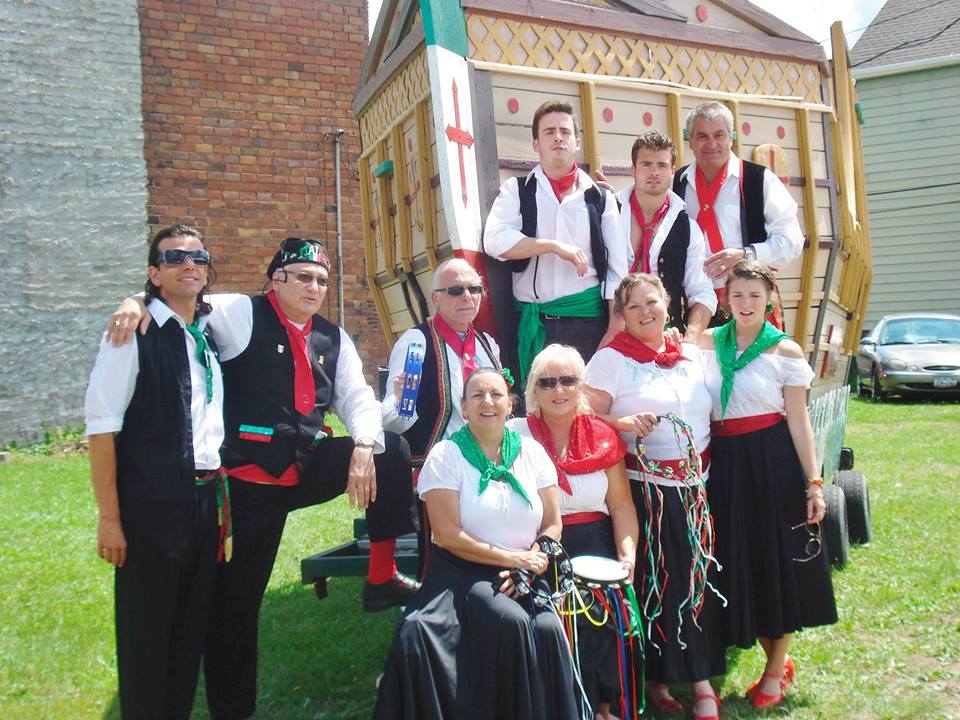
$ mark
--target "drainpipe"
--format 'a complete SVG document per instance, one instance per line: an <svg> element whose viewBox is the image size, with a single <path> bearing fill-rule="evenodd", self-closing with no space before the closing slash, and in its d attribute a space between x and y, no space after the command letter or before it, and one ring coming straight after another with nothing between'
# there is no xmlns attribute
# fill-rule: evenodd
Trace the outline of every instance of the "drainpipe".
<svg viewBox="0 0 960 720"><path fill-rule="evenodd" d="M345 327L344 310L344 285L342 219L341 174L341 145L344 134L344 129L337 129L335 134L336 194L337 251L338 267L338 317L340 326Z"/></svg>

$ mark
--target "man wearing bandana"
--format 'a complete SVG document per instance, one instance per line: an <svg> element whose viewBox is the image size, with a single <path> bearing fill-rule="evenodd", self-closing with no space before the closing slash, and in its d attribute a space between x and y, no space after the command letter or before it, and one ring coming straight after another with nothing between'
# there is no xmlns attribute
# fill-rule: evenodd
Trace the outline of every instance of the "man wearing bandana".
<svg viewBox="0 0 960 720"><path fill-rule="evenodd" d="M220 568L216 584L215 608L205 649L204 666L208 704L213 720L249 718L256 706L257 630L260 604L270 576L288 512L327 501L347 492L351 504L366 511L371 542L369 571L362 598L365 611L376 611L411 602L420 585L397 572L394 556L397 537L414 531L409 445L395 433L383 433L379 406L363 375L361 359L347 333L320 315L329 279L329 258L319 241L287 237L267 268L270 291L257 297L235 294L212 295L210 326L221 352L225 390L223 464L229 475L235 540L232 563ZM351 437L332 438L323 424L324 413L333 406Z"/></svg>
<svg viewBox="0 0 960 720"><path fill-rule="evenodd" d="M803 252L804 239L797 217L798 205L776 175L761 165L739 159L732 151L735 127L733 113L720 102L706 102L695 107L686 117L686 132L695 162L678 170L674 177L673 191L685 200L688 214L696 220L704 233L708 247L704 270L713 281L718 297L723 305L724 281L729 270L743 258L757 260L774 269L781 269ZM775 324L782 329L782 315Z"/></svg>
<svg viewBox="0 0 960 720"><path fill-rule="evenodd" d="M575 346L586 360L620 330L611 308L614 291L627 270L627 250L619 232L618 207L612 194L598 187L575 162L580 148L579 128L570 103L550 100L537 109L532 123L533 149L541 160L526 177L508 179L502 186L488 216L483 237L484 251L495 259L512 262L516 340L506 346L517 351L511 362L522 388L533 358L546 344L559 343Z"/></svg>

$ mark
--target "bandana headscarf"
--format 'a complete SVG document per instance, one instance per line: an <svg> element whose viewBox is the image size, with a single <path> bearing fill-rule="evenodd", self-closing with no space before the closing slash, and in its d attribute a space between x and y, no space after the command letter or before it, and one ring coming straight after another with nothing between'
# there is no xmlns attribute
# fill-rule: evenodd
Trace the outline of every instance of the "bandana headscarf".
<svg viewBox="0 0 960 720"><path fill-rule="evenodd" d="M330 262L325 249L319 241L304 238L290 237L285 239L271 261L266 271L267 278L272 279L275 271L291 264L300 263L306 263L319 265L329 270Z"/></svg>
<svg viewBox="0 0 960 720"><path fill-rule="evenodd" d="M449 437L458 447L466 460L481 473L478 491L478 495L485 491L491 480L501 480L506 483L516 492L532 507L532 503L523 486L510 470L519 455L521 447L521 439L518 433L505 427L501 447L503 464L497 464L486 457L467 425L465 425Z"/></svg>

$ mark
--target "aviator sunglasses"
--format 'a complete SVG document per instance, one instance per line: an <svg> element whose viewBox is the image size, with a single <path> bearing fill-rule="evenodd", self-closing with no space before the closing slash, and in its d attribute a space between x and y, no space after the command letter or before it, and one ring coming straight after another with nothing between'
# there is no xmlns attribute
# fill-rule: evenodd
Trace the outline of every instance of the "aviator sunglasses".
<svg viewBox="0 0 960 720"><path fill-rule="evenodd" d="M549 390L555 388L558 382L562 387L573 387L578 383L579 378L575 376L564 375L559 377L539 377L536 382L538 387L544 390Z"/></svg>
<svg viewBox="0 0 960 720"><path fill-rule="evenodd" d="M168 249L159 253L157 259L157 264L163 263L168 265L175 266L182 265L188 257L193 261L194 265L201 266L208 266L211 261L210 255L208 251L203 249L196 250Z"/></svg>
<svg viewBox="0 0 960 720"><path fill-rule="evenodd" d="M482 285L471 285L469 286L452 286L444 288L437 288L436 292L441 292L453 297L458 297L467 292L471 295L483 295L484 290Z"/></svg>
<svg viewBox="0 0 960 720"><path fill-rule="evenodd" d="M790 528L792 530L797 530L805 527L808 534L808 538L804 546L804 551L807 557L803 558L793 558L793 561L802 563L811 561L820 555L822 543L821 542L821 529L819 523L810 524L806 523L801 523Z"/></svg>
<svg viewBox="0 0 960 720"><path fill-rule="evenodd" d="M305 271L296 272L292 272L285 270L281 270L284 274L284 281L286 282L291 278L301 285L308 286L314 282L321 288L327 288L329 283L329 278Z"/></svg>

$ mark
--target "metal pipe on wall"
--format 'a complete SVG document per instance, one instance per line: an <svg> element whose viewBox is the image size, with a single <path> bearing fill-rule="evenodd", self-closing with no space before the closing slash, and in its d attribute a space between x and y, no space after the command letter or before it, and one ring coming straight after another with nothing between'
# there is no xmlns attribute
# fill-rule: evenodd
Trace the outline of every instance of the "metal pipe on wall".
<svg viewBox="0 0 960 720"><path fill-rule="evenodd" d="M336 196L337 249L338 271L338 322L341 327L345 327L344 310L344 286L342 216L341 171L341 145L345 130L338 128L335 134Z"/></svg>

